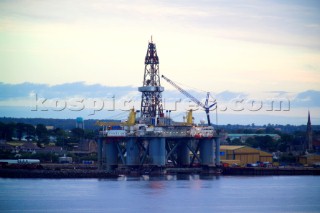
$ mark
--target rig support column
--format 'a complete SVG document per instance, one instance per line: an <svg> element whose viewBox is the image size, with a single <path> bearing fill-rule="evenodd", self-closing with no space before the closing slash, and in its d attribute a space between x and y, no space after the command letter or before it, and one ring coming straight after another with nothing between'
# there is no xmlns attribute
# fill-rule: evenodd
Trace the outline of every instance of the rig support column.
<svg viewBox="0 0 320 213"><path fill-rule="evenodd" d="M97 149L98 153L97 152L98 156L98 169L102 169L102 151L103 145L102 147L103 142L101 138L99 138L98 141L98 151Z"/></svg>
<svg viewBox="0 0 320 213"><path fill-rule="evenodd" d="M215 147L216 145L215 150L215 162L216 166L220 166L220 139L221 138L217 137L215 139Z"/></svg>
<svg viewBox="0 0 320 213"><path fill-rule="evenodd" d="M207 139L202 139L199 141L200 145L200 154L201 164L204 165L208 165L208 166L213 164L213 139L211 139L205 138Z"/></svg>
<svg viewBox="0 0 320 213"><path fill-rule="evenodd" d="M109 171L113 171L114 169L118 164L118 152L117 145L115 141L111 140L112 141L107 141L104 145L105 149L106 163L106 170Z"/></svg>
<svg viewBox="0 0 320 213"><path fill-rule="evenodd" d="M136 166L140 164L139 149L136 139L131 137L127 139L126 144L126 150L127 154L126 159L126 165L131 166Z"/></svg>
<svg viewBox="0 0 320 213"><path fill-rule="evenodd" d="M151 138L149 142L149 156L151 161L150 164L152 165L161 166L165 166L166 162L165 163L166 155L165 142L165 138L161 137L153 137L155 138Z"/></svg>
<svg viewBox="0 0 320 213"><path fill-rule="evenodd" d="M178 146L177 153L177 157L178 165L183 166L189 166L190 164L190 152L188 146L189 140L185 139L185 140L180 141L179 148Z"/></svg>

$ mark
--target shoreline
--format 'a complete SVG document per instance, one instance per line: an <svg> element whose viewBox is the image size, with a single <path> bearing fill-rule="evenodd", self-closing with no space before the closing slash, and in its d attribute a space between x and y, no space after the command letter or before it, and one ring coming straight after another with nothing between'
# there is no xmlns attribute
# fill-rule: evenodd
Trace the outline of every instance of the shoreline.
<svg viewBox="0 0 320 213"><path fill-rule="evenodd" d="M83 170L78 169L70 170L41 170L35 169L31 170L27 169L0 169L0 178L48 178L52 179L73 178L97 178L101 179L108 178L116 178L120 177L119 175L115 174L108 173L104 171L98 170Z"/></svg>
<svg viewBox="0 0 320 213"><path fill-rule="evenodd" d="M306 168L302 167L282 168L266 168L256 167L250 168L232 167L228 167L223 169L223 175L242 176L248 175L253 176L268 176L272 175L276 176L291 175L320 175L320 169L318 168Z"/></svg>
<svg viewBox="0 0 320 213"><path fill-rule="evenodd" d="M76 178L74 179L89 178L110 179L114 179L122 176L120 175L135 176L141 176L142 174L134 173L136 174L123 174L109 173L103 170L81 169L59 169L55 170L49 169L23 169L1 168L0 171L0 178L40 178L59 179ZM316 176L320 175L320 168L237 168L227 167L229 168L224 168L221 174L208 174L206 175L239 176L279 176L316 175ZM205 175L204 173L200 173L196 171L190 170L178 170L178 172L169 171L164 174L158 174L158 176L169 175L190 174L188 175L199 174Z"/></svg>

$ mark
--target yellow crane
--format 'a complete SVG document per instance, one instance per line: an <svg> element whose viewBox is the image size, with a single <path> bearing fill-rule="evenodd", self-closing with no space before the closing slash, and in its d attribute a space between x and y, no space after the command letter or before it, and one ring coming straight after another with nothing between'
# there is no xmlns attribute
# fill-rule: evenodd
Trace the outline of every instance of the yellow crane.
<svg viewBox="0 0 320 213"><path fill-rule="evenodd" d="M133 109L131 109L129 114L128 119L126 122L110 122L100 121L96 121L95 125L100 126L131 126L135 124L136 116L136 112L133 107Z"/></svg>

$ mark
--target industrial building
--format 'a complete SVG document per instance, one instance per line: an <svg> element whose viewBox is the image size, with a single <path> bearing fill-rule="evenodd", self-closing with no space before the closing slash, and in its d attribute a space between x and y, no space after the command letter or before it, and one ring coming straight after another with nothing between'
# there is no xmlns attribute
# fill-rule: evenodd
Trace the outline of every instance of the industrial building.
<svg viewBox="0 0 320 213"><path fill-rule="evenodd" d="M309 154L302 156L299 157L299 163L300 163L307 166L311 166L317 163L320 163L320 155L315 153L313 154Z"/></svg>
<svg viewBox="0 0 320 213"><path fill-rule="evenodd" d="M264 162L272 162L273 158L272 159L272 154L253 148L245 146L221 146L220 149L220 157L222 162L227 161L237 161L241 164L239 165L244 165L259 162L257 161Z"/></svg>
<svg viewBox="0 0 320 213"><path fill-rule="evenodd" d="M127 121L122 123L97 122L103 128L99 135L98 146L98 163L100 168L110 172L129 172L145 173L143 172L165 173L167 167L182 168L191 168L195 166L199 166L206 172L213 173L217 171L220 164L220 137L210 123L209 109L216 104L208 105L209 93L207 93L207 98L205 103L201 102L168 78L162 75L161 77L187 97L201 107L202 107L207 115L208 124L195 125L192 115L192 110L188 110L186 122L182 123L178 123L172 120L164 108L162 102L162 93L165 88L161 86L159 68L159 60L156 49L156 46L151 37L145 58L145 64L143 85L137 89L142 93L141 100L141 108L139 111L131 110Z"/></svg>

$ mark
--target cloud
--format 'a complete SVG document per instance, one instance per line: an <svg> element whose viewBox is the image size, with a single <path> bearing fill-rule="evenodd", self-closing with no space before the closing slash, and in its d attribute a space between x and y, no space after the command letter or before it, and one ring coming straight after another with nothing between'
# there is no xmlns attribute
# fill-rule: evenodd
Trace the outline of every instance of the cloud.
<svg viewBox="0 0 320 213"><path fill-rule="evenodd" d="M118 100L128 100L132 99L136 101L140 101L141 95L137 87L129 86L106 86L99 84L87 84L84 82L77 82L54 85L31 83L27 82L25 83L17 84L1 83L0 81L0 90L3 91L0 95L0 101L13 100L17 100L19 99L24 100L30 97L37 95L38 98L53 99L67 99L76 97L85 98L110 98L114 96ZM180 99L189 99L184 95L176 90L165 90L162 96L167 102L173 102ZM186 89L186 91L199 100L204 102L206 97L206 93L202 91L190 90ZM224 98L228 98L231 97L230 94L239 94L237 93L228 92L229 95ZM227 93L223 92L222 95ZM219 97L223 97L220 94Z"/></svg>
<svg viewBox="0 0 320 213"><path fill-rule="evenodd" d="M40 91L48 87L47 85L43 84L24 83L18 84L12 84L4 83L0 82L0 92L1 90L0 96L0 100L4 100L8 99L17 98L27 97L34 91Z"/></svg>
<svg viewBox="0 0 320 213"><path fill-rule="evenodd" d="M300 2L256 1L239 1L235 2L221 1L216 1L212 2L203 0L195 2L190 0L178 2L165 1L165 2L139 0L134 2L126 1L63 1L58 4L54 1L31 1L24 0L20 1L4 1L0 2L0 26L12 28L12 24L7 26L6 22L14 20L18 22L23 20L24 25L28 22L49 23L53 24L62 23L73 25L76 23L85 23L90 25L94 25L98 23L110 23L109 20L116 23L127 23L138 25L138 26L157 23L156 27L163 26L161 27L173 26L173 28L182 27L203 29L213 31L215 36L235 39L240 39L248 41L256 41L270 43L277 43L293 45L306 45L310 47L319 47L318 36L319 38L319 23L315 22L319 19L318 9L320 4L310 1Z"/></svg>
<svg viewBox="0 0 320 213"><path fill-rule="evenodd" d="M247 96L247 94L245 93L234 92L228 91L224 91L215 95L216 99L222 101L229 101L236 98L246 98Z"/></svg>
<svg viewBox="0 0 320 213"><path fill-rule="evenodd" d="M294 106L301 107L320 107L320 91L310 90L296 94L298 95L293 99L292 103Z"/></svg>
<svg viewBox="0 0 320 213"><path fill-rule="evenodd" d="M99 84L87 84L84 82L76 82L53 85L32 83L27 82L19 84L0 83L0 101L12 100L13 99L25 99L36 94L39 98L54 99L65 99L77 97L84 98L110 98L114 96L118 99L133 99L136 101L140 100L141 95L137 87L129 86L107 86ZM275 91L265 92L267 98L288 98L292 103L294 107L320 107L320 91L314 90L309 90L294 94L286 91ZM226 91L228 90L218 93L212 93L211 97L223 102L239 98L261 99L262 95L257 95L240 92ZM184 95L175 89L173 90L165 90L162 96L167 101L171 101L181 99L189 99ZM186 89L186 91L200 101L204 102L206 97L206 91L199 91L192 89Z"/></svg>
<svg viewBox="0 0 320 213"><path fill-rule="evenodd" d="M3 91L0 95L0 116L13 117L40 117L71 118L79 116L90 118L104 118L117 115L121 112L121 119L125 119L128 114L126 110L132 108L131 104L138 110L140 106L141 94L136 87L130 86L125 86L117 87L98 84L85 84L83 81L63 84L53 85L30 83L12 84L0 83L0 90ZM289 97L291 107L289 111L274 111L270 112L266 111L268 107L263 105L264 108L258 112L247 110L248 106L244 104L245 110L240 112L236 111L232 111L232 100L235 99L253 100L262 99L260 95L229 91L225 91L211 95L220 103L219 114L219 119L221 123L261 123L265 122L274 123L301 123L308 109L315 115L320 111L320 91L314 90L308 90L294 94L284 91L277 91L265 92L270 99L271 95L276 100L279 98ZM181 119L190 103L188 98L177 90L165 90L163 94L163 103L166 109L175 109L175 101L182 100L178 105L177 111L172 112L172 116L176 116L178 120ZM36 103L34 98L29 94L38 94L39 98L68 100L74 97L81 97L86 99L84 103L85 107L83 110L72 110L72 105L68 105L64 110L60 111L50 105L43 105ZM206 95L205 91L190 90L186 91L191 94L197 99L204 103ZM102 110L90 105L94 99L108 99L105 104ZM195 112L195 116L199 119L204 117L203 109ZM115 109L113 110L110 97L116 96ZM227 106L226 111L222 110L223 103ZM133 100L130 104L127 100ZM35 105L39 105L35 111ZM124 106L125 101L128 105Z"/></svg>
<svg viewBox="0 0 320 213"><path fill-rule="evenodd" d="M130 86L120 86L116 87L108 86L104 86L99 84L95 84L89 85L83 82L79 82L60 84L51 86L47 84L26 83L16 84L0 83L0 90L2 91L0 94L0 100L4 100L29 97L31 93L34 95L36 94L40 97L49 99L54 98L70 98L74 97L93 98L101 98L105 97L109 98L113 96L121 97L126 95L138 89Z"/></svg>

